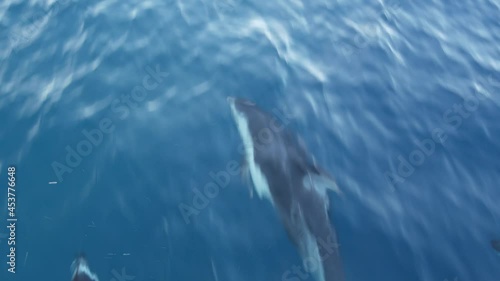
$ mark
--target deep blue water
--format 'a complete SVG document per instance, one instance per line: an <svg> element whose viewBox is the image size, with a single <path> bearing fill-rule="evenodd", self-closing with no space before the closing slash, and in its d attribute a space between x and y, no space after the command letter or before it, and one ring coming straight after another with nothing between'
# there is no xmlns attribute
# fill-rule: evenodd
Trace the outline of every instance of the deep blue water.
<svg viewBox="0 0 500 281"><path fill-rule="evenodd" d="M17 187L16 274L7 273L7 228L0 226L0 280L70 280L70 264L76 253L85 251L91 267L103 281L121 281L116 274L127 273L127 281L182 280L282 280L283 273L302 262L269 202L250 197L247 186L237 174L187 225L179 209L180 204L193 204L194 188L201 189L212 180L210 173L225 171L227 163L241 162L238 146L241 142L225 99L228 95L250 98L269 111L279 108L290 116L288 128L300 134L318 163L335 176L344 196L330 195L332 206L330 214L337 231L347 280L462 281L500 281L500 258L490 246L490 240L500 238L500 109L500 4L499 0L459 1L249 1L239 0L191 1L39 1L4 1L0 3L0 187L1 224L7 226L7 167L15 165ZM86 149L84 131L93 132L102 127L111 130L91 145L87 156L67 162L68 150ZM148 79L157 67L160 75Z"/></svg>

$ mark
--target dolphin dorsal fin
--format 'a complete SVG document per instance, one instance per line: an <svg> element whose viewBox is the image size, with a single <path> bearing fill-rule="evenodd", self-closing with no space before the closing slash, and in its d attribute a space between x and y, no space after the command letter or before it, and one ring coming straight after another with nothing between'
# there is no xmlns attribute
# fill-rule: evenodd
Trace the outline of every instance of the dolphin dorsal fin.
<svg viewBox="0 0 500 281"><path fill-rule="evenodd" d="M327 174L323 173L309 173L305 176L309 177L309 179L314 185L318 187L323 188L326 190L331 190L340 195L342 195L342 192L338 186L334 178Z"/></svg>
<svg viewBox="0 0 500 281"><path fill-rule="evenodd" d="M316 188L333 191L339 195L343 195L342 191L341 191L336 182L333 176L332 176L327 172L323 169L316 165L312 165L308 170L304 178L304 182L309 181L311 185L315 186Z"/></svg>

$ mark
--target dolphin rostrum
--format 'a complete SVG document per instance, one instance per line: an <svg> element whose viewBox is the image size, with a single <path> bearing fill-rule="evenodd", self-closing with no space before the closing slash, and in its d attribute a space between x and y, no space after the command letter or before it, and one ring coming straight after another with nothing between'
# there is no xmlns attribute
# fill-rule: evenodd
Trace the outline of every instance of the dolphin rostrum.
<svg viewBox="0 0 500 281"><path fill-rule="evenodd" d="M317 166L300 139L285 128L283 122L258 108L253 102L241 98L227 97L229 104L245 149L245 165L248 170L258 197L268 199L276 209L291 239L297 248L303 260L303 264L306 271L313 275L317 281L336 281L345 280L335 230L331 224L328 212L329 208L329 200L325 190L330 189L339 192L334 180L324 170ZM283 273L283 280L294 280L291 271Z"/></svg>

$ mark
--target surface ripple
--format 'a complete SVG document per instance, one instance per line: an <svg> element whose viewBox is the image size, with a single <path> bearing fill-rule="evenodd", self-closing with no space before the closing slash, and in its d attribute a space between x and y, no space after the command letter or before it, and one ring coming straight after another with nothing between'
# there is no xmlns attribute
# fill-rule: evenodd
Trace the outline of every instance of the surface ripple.
<svg viewBox="0 0 500 281"><path fill-rule="evenodd" d="M465 1L252 1L234 0L102 1L53 0L7 1L0 3L0 131L0 174L4 178L7 167L14 164L18 171L18 279L69 280L69 266L74 254L83 249L101 280L110 280L123 269L138 280L283 280L283 273L302 263L270 204L251 197L240 175L231 176L227 185L186 223L179 209L181 204L193 204L196 192L212 181L212 174L227 170L227 163L240 163L239 138L225 99L228 95L251 98L266 110L280 109L290 117L288 127L302 137L317 162L336 177L344 196L329 195L332 203L331 217L338 233L347 280L500 280L500 259L490 245L492 239L500 239L500 172L499 115L500 99L500 4L497 0ZM7 200L0 200L0 215L7 217ZM61 174L55 167L59 164L68 168Z"/></svg>

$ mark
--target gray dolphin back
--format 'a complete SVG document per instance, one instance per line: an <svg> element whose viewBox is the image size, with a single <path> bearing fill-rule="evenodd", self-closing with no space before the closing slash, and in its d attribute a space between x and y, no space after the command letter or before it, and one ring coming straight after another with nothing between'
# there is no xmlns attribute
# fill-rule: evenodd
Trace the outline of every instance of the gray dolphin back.
<svg viewBox="0 0 500 281"><path fill-rule="evenodd" d="M255 162L254 169L257 180L252 176L253 182L262 182L262 177L266 178L264 184L268 187L272 203L276 209L286 229L290 239L294 242L303 260L303 264L307 271L313 275L316 281L341 281L345 280L336 234L328 214L329 202L326 189L315 182L314 178L330 178L321 168L317 167L300 138L287 129L282 122L275 117L261 110L253 103L246 100L230 98L228 100L232 106L233 114L236 120L241 123L238 127L244 142L251 143L252 147L245 148L252 152L246 156L252 159L247 159L250 163Z"/></svg>

